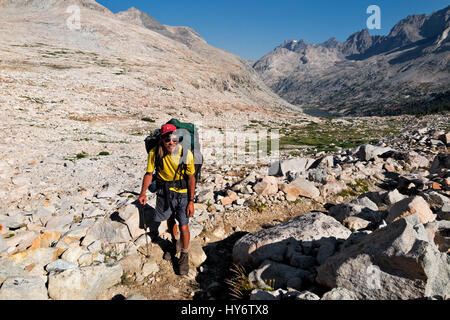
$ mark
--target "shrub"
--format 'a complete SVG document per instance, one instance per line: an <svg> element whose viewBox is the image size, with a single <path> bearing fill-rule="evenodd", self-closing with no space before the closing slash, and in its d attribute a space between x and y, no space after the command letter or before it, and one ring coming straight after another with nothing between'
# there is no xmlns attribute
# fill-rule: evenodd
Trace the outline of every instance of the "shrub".
<svg viewBox="0 0 450 320"><path fill-rule="evenodd" d="M85 158L89 155L84 152L81 153L79 153L76 155L76 159L80 159Z"/></svg>

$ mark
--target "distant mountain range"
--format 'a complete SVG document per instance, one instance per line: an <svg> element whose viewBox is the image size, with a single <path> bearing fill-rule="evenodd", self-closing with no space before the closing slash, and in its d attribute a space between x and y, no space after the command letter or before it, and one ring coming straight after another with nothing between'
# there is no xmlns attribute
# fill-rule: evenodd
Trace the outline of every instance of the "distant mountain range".
<svg viewBox="0 0 450 320"><path fill-rule="evenodd" d="M275 92L290 103L306 108L317 108L333 114L358 115L379 115L396 114L403 112L420 112L434 110L450 109L450 6L429 15L411 15L397 23L387 36L371 36L367 29L352 34L342 43L333 38L321 44L309 44L303 40L292 40L286 41L256 62L253 66L261 76L264 82Z"/></svg>

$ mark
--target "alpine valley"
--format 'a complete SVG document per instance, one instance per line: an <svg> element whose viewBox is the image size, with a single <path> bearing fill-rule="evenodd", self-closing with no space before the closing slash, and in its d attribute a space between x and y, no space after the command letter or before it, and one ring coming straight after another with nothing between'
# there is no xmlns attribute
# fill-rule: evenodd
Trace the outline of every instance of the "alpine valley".
<svg viewBox="0 0 450 320"><path fill-rule="evenodd" d="M392 115L404 112L413 113L423 113L450 109L450 36L450 6L429 15L411 15L400 21L395 25L387 36L371 36L367 29L354 33L343 43L332 38L322 44L310 44L302 40L287 40L255 63L254 67L268 86L290 103L307 108L316 108L337 115Z"/></svg>

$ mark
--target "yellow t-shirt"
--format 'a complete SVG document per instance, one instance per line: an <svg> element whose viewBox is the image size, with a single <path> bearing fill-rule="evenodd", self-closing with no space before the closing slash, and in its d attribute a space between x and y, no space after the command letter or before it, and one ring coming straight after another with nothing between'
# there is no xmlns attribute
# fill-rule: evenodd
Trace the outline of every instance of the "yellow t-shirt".
<svg viewBox="0 0 450 320"><path fill-rule="evenodd" d="M158 169L158 178L165 181L172 181L180 179L180 175L178 172L175 176L181 156L182 152L182 146L178 145L179 151L177 155L173 155L169 154L163 157L162 161L163 163L163 170ZM156 150L155 146L149 153L147 169L147 173L153 174L155 170ZM186 175L193 175L195 172L193 153L189 150L187 150L188 152L186 160L187 167L186 168ZM180 193L187 193L187 189L170 188L170 190Z"/></svg>

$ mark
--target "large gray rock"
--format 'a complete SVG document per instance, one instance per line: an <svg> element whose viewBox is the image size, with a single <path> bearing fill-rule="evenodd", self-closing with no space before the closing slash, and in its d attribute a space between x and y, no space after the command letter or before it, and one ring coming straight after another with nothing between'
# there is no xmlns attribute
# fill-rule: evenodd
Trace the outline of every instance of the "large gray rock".
<svg viewBox="0 0 450 320"><path fill-rule="evenodd" d="M50 272L55 271L61 272L69 269L75 269L79 266L77 264L66 261L62 259L58 259L58 260L52 262L47 265L46 264L45 270L50 273Z"/></svg>
<svg viewBox="0 0 450 320"><path fill-rule="evenodd" d="M307 255L303 254L303 250L302 247L299 242L293 242L288 245L286 252L286 259L289 263L289 265L302 269L308 269L314 266L316 262L315 258L309 255Z"/></svg>
<svg viewBox="0 0 450 320"><path fill-rule="evenodd" d="M293 289L300 290L300 287L303 282L311 282L315 279L310 272L284 264L269 260L265 260L258 268L250 273L248 277L250 282L257 288L265 289L271 287L275 289L286 288L289 282L293 280L297 280L297 287Z"/></svg>
<svg viewBox="0 0 450 320"><path fill-rule="evenodd" d="M37 276L24 276L20 277L11 277L5 280L2 285L0 289L0 300L48 300L47 290L45 285L45 281L41 277Z"/></svg>
<svg viewBox="0 0 450 320"><path fill-rule="evenodd" d="M198 267L206 261L207 257L199 241L193 240L195 241L191 241L189 253L190 261L195 267Z"/></svg>
<svg viewBox="0 0 450 320"><path fill-rule="evenodd" d="M428 238L435 243L438 248L441 252L450 253L450 237L448 236L450 233L450 221L443 220L441 221L436 221L428 223L424 226L427 232Z"/></svg>
<svg viewBox="0 0 450 320"><path fill-rule="evenodd" d="M89 251L84 247L78 245L78 243L73 243L71 244L70 244L67 250L62 254L61 258L66 261L71 263L78 264L78 259L85 254L89 253Z"/></svg>
<svg viewBox="0 0 450 320"><path fill-rule="evenodd" d="M255 301L273 301L282 300L282 299L284 295L287 291L281 289L273 291L267 291L259 289L255 289L251 292L250 299L250 300Z"/></svg>
<svg viewBox="0 0 450 320"><path fill-rule="evenodd" d="M12 277L16 277L21 276L24 274L24 270L18 266L16 264L13 259L9 258L0 258L0 286L7 278Z"/></svg>
<svg viewBox="0 0 450 320"><path fill-rule="evenodd" d="M376 204L367 198L363 198L357 200L350 203L342 203L334 206L329 209L329 215L342 223L349 217L355 216L373 223L379 223L385 216L385 212L379 211L378 212Z"/></svg>
<svg viewBox="0 0 450 320"><path fill-rule="evenodd" d="M396 160L400 160L405 162L407 165L408 169L413 170L411 169L425 168L429 166L430 162L427 158L421 155L414 151L393 151L387 153L388 156Z"/></svg>
<svg viewBox="0 0 450 320"><path fill-rule="evenodd" d="M316 160L309 158L294 158L286 160L282 161L273 162L269 168L268 176L277 176L279 175L284 176L290 171L293 172L304 172L309 169Z"/></svg>
<svg viewBox="0 0 450 320"><path fill-rule="evenodd" d="M324 294L321 300L358 300L358 298L356 294L350 291L345 288L338 287Z"/></svg>
<svg viewBox="0 0 450 320"><path fill-rule="evenodd" d="M347 218L343 221L343 225L350 229L350 230L355 231L361 230L366 228L370 225L370 221L354 216L352 216Z"/></svg>
<svg viewBox="0 0 450 320"><path fill-rule="evenodd" d="M197 236L201 234L204 228L203 224L199 223L194 219L190 221L189 225L190 235L191 239L195 239Z"/></svg>
<svg viewBox="0 0 450 320"><path fill-rule="evenodd" d="M104 219L97 222L88 230L84 239L83 240L82 245L90 245L93 241L99 240L105 243L121 243L131 241L130 233L127 225L123 223L117 221L113 221L109 219Z"/></svg>
<svg viewBox="0 0 450 320"><path fill-rule="evenodd" d="M382 155L382 154L392 150L391 148L387 147L380 147L367 144L368 145L363 145L358 148L356 154L357 157L361 160L367 161L372 160L376 156Z"/></svg>
<svg viewBox="0 0 450 320"><path fill-rule="evenodd" d="M351 216L355 216L359 214L362 210L362 208L359 204L353 203L341 203L330 208L328 214L332 217L338 221L342 223L345 219Z"/></svg>
<svg viewBox="0 0 450 320"><path fill-rule="evenodd" d="M412 299L438 295L444 296L450 293L450 257L440 252L434 244L428 239L427 234L417 215L415 214L399 220L368 235L357 244L347 247L328 259L318 270L316 282L330 288L343 287L355 293L358 299Z"/></svg>
<svg viewBox="0 0 450 320"><path fill-rule="evenodd" d="M446 132L448 133L445 133L439 136L439 139L448 146L450 146L450 132Z"/></svg>
<svg viewBox="0 0 450 320"><path fill-rule="evenodd" d="M435 173L439 174L442 170L446 170L450 169L450 154L448 153L441 153L437 155L436 156L433 161L429 170L431 174L435 174Z"/></svg>
<svg viewBox="0 0 450 320"><path fill-rule="evenodd" d="M355 203L361 206L363 209L366 208L373 211L377 211L378 209L378 207L376 203L375 203L367 197L359 197L359 198L352 201L352 203Z"/></svg>
<svg viewBox="0 0 450 320"><path fill-rule="evenodd" d="M433 210L446 212L450 212L450 199L449 197L445 195L435 191L431 191L427 190L427 192L423 192L419 195L424 198Z"/></svg>
<svg viewBox="0 0 450 320"><path fill-rule="evenodd" d="M41 264L45 265L50 263L58 259L59 248L42 248L30 249L16 253L13 255L11 255L17 265L24 268L31 265L36 264Z"/></svg>
<svg viewBox="0 0 450 320"><path fill-rule="evenodd" d="M50 218L47 222L45 226L47 230L55 231L66 232L68 231L73 220L73 216L71 215L63 215L59 216L55 216Z"/></svg>
<svg viewBox="0 0 450 320"><path fill-rule="evenodd" d="M5 228L10 228L14 229L19 228L22 226L23 222L23 217L18 216L14 216L0 215L0 225L1 225Z"/></svg>
<svg viewBox="0 0 450 320"><path fill-rule="evenodd" d="M146 277L150 275L153 275L159 272L160 269L156 262L153 260L148 262L147 262L143 265L141 273L143 277Z"/></svg>
<svg viewBox="0 0 450 320"><path fill-rule="evenodd" d="M392 205L408 197L402 194L396 189L392 190L394 191L385 192L387 193L383 194L383 202L388 205Z"/></svg>
<svg viewBox="0 0 450 320"><path fill-rule="evenodd" d="M29 231L21 230L16 233L17 232L12 232L13 236L6 239L5 240L8 247L8 253L11 254L14 252L24 250L32 245L33 241L40 235L35 231Z"/></svg>
<svg viewBox="0 0 450 320"><path fill-rule="evenodd" d="M359 231L353 232L341 246L340 249L346 248L358 243L359 243L370 234L373 232L366 230L364 231Z"/></svg>
<svg viewBox="0 0 450 320"><path fill-rule="evenodd" d="M372 192L367 192L362 194L358 196L358 199L363 198L367 198L369 199L378 206L382 206L385 204L383 199L384 195L385 192L370 191Z"/></svg>
<svg viewBox="0 0 450 320"><path fill-rule="evenodd" d="M69 269L62 272L50 272L48 279L48 293L51 298L57 300L90 300L95 299L103 292L121 281L123 270L120 264L117 263L112 265L108 265L102 264L74 269Z"/></svg>
<svg viewBox="0 0 450 320"><path fill-rule="evenodd" d="M334 195L338 194L344 190L348 188L345 182L343 181L334 181L333 180L329 181L320 187L320 192L323 197L326 197L330 195Z"/></svg>
<svg viewBox="0 0 450 320"><path fill-rule="evenodd" d="M294 201L300 196L309 198L316 199L320 196L320 190L315 187L314 183L302 178L297 178L292 182L288 184L282 184L280 188L286 195L286 199L289 201Z"/></svg>
<svg viewBox="0 0 450 320"><path fill-rule="evenodd" d="M323 184L326 184L331 178L330 174L328 170L324 168L318 168L316 169L312 169L308 170L308 179L315 182Z"/></svg>
<svg viewBox="0 0 450 320"><path fill-rule="evenodd" d="M84 237L85 237L88 231L95 223L96 222L92 219L85 219L79 223L71 225L71 228L67 232L62 235L58 243L64 243L69 244L73 242L76 242L80 240Z"/></svg>
<svg viewBox="0 0 450 320"><path fill-rule="evenodd" d="M144 222L143 211L138 208L135 204L128 204L118 209L118 213L120 218L120 222L126 224L133 239L136 239L143 234L145 234L144 225L143 220ZM149 219L148 215L146 215L145 220Z"/></svg>
<svg viewBox="0 0 450 320"><path fill-rule="evenodd" d="M413 197L407 198L396 203L391 207L389 208L388 213L386 220L387 223L391 223L408 215L417 214L421 223L425 224L433 221L436 219L436 215L432 212L427 202L420 196Z"/></svg>
<svg viewBox="0 0 450 320"><path fill-rule="evenodd" d="M278 179L272 176L265 176L262 181L257 183L253 188L254 191L259 195L265 196L270 195L275 195L278 191Z"/></svg>
<svg viewBox="0 0 450 320"><path fill-rule="evenodd" d="M313 212L299 216L286 222L268 229L261 230L257 232L248 234L238 240L235 244L233 250L233 259L235 263L244 265L259 266L264 260L269 259L282 262L284 260L287 248L289 244L296 241L305 242L317 241L326 238L345 239L350 236L351 231L344 227L335 219L320 212Z"/></svg>
<svg viewBox="0 0 450 320"><path fill-rule="evenodd" d="M335 253L336 249L337 242L336 239L332 238L327 238L329 239L324 239L320 241L320 246L318 250L316 259L319 264L320 265L321 265L331 256Z"/></svg>
<svg viewBox="0 0 450 320"><path fill-rule="evenodd" d="M298 292L296 296L296 300L306 300L310 301L315 300L320 300L320 297L314 293L309 291L304 291L302 292Z"/></svg>
<svg viewBox="0 0 450 320"><path fill-rule="evenodd" d="M268 171L268 175L271 176L277 176L281 175L280 161L276 161L269 166Z"/></svg>
<svg viewBox="0 0 450 320"><path fill-rule="evenodd" d="M425 189L428 184L429 184L429 180L426 176L426 172L412 172L412 173L400 175L397 179L398 180L398 184L397 188L401 193L410 195L415 194Z"/></svg>

